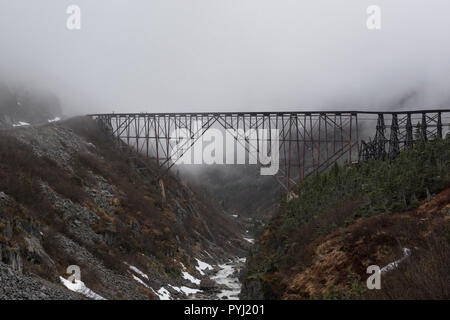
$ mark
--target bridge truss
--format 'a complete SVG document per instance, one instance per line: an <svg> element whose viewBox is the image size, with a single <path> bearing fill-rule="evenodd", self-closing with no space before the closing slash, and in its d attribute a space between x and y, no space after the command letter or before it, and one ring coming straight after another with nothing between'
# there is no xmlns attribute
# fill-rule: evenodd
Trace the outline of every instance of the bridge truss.
<svg viewBox="0 0 450 320"><path fill-rule="evenodd" d="M354 163L372 158L395 158L402 149L411 147L417 138L430 139L442 137L447 133L450 120L450 110L419 110L417 111L391 112L338 111L298 112L213 113L126 113L94 114L90 116L97 120L101 127L114 137L118 143L125 143L144 156L155 161L163 168L170 169L184 156L199 144L206 132L214 127L230 133L235 142L249 152L247 163L254 163L264 166L258 156L251 162L251 151L256 149L256 155L264 145L272 155L273 139L278 139L279 169L275 177L282 187L288 191L308 176L325 170L336 161ZM278 133L277 137L259 134L261 129L271 132L274 128ZM181 131L188 132L189 140L183 139ZM257 134L252 136L246 133L252 130Z"/></svg>

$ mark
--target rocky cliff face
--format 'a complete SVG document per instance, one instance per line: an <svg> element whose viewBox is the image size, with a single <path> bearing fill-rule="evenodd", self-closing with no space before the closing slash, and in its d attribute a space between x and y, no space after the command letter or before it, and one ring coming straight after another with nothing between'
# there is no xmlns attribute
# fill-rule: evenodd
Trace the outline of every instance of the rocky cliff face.
<svg viewBox="0 0 450 320"><path fill-rule="evenodd" d="M0 299L3 300L7 299L10 300L42 300L46 299L59 300L76 300L83 299L83 297L56 284L32 275L25 275L16 271L8 265L0 262Z"/></svg>
<svg viewBox="0 0 450 320"><path fill-rule="evenodd" d="M160 170L146 160L134 154L124 145L120 148L98 128L95 122L88 118L78 118L62 123L8 130L0 134L0 249L1 267L0 280L4 289L0 293L0 298L82 298L135 299L182 298L199 289L200 280L205 277L203 261L213 265L244 255L248 245L242 237L243 230L216 202L188 187L170 174L159 181ZM81 281L65 282L67 267L77 265L81 272ZM34 293L40 282L45 289L42 296ZM14 278L29 289L14 288ZM65 289L63 284L82 294L75 294Z"/></svg>

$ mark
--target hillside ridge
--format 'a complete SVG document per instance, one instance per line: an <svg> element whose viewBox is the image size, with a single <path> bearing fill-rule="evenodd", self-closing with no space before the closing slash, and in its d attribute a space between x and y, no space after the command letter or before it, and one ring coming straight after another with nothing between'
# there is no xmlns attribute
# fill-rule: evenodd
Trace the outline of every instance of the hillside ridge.
<svg viewBox="0 0 450 320"><path fill-rule="evenodd" d="M199 193L170 174L163 178L165 193L163 198L159 181L159 168L122 145L120 149L111 138L103 134L94 121L88 117L79 117L62 122L45 125L19 128L0 132L0 256L3 267L22 277L30 276L57 285L60 291L66 290L60 277L67 278L66 268L71 265L80 266L82 285L105 299L149 299L184 298L200 289L200 280L219 270L218 264L244 256L248 245L244 239L242 227L213 200L204 193ZM14 292L4 293L2 298L15 298ZM212 266L212 270L202 270L201 263ZM58 298L56 291L54 296L47 294L46 298ZM73 298L69 290L64 298Z"/></svg>

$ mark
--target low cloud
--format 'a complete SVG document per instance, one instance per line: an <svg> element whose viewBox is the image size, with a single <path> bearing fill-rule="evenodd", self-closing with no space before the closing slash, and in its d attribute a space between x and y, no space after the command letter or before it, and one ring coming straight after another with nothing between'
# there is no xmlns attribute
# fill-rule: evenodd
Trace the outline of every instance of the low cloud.
<svg viewBox="0 0 450 320"><path fill-rule="evenodd" d="M60 97L65 113L71 115L91 112L232 111L247 111L333 109L390 109L424 107L449 107L448 85L450 78L450 46L448 42L450 2L444 0L377 0L382 12L382 26L380 31L369 31L366 26L366 9L373 2L357 0L338 1L332 0L301 1L287 0L129 0L84 0L58 1L0 0L0 81L10 83L31 83L46 87ZM67 7L73 3L81 8L81 30L69 31L66 27Z"/></svg>

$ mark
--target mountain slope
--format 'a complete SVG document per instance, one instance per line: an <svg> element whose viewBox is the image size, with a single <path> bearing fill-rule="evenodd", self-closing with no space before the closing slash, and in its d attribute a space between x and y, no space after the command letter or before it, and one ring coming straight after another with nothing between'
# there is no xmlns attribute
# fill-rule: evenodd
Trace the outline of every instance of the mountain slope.
<svg viewBox="0 0 450 320"><path fill-rule="evenodd" d="M113 140L104 134L90 118L81 117L64 122L36 127L19 128L0 132L0 257L2 262L19 274L33 275L41 279L52 282L62 288L60 276L67 277L67 266L76 265L81 268L81 281L96 294L107 299L145 299L187 297L179 287L199 288L196 280L205 277L196 258L214 265L243 254L247 245L242 238L243 230L232 218L224 214L219 205L204 194L200 194L183 184L170 174L163 178L162 185L157 178L161 171L143 158L134 154L124 145L119 149Z"/></svg>
<svg viewBox="0 0 450 320"><path fill-rule="evenodd" d="M446 138L426 141L418 136L414 148L402 152L398 158L392 161L370 161L357 167L346 165L342 167L336 166L329 171L305 181L296 189L297 198L281 202L279 211L260 233L254 252L250 255L242 293L242 298L291 299L338 298L411 298L448 299L450 295L450 280L447 267L450 262L450 189L450 136ZM368 266L377 265L381 268L401 259L395 268L388 267L382 278L382 290L367 291L365 280L370 276L366 272Z"/></svg>

